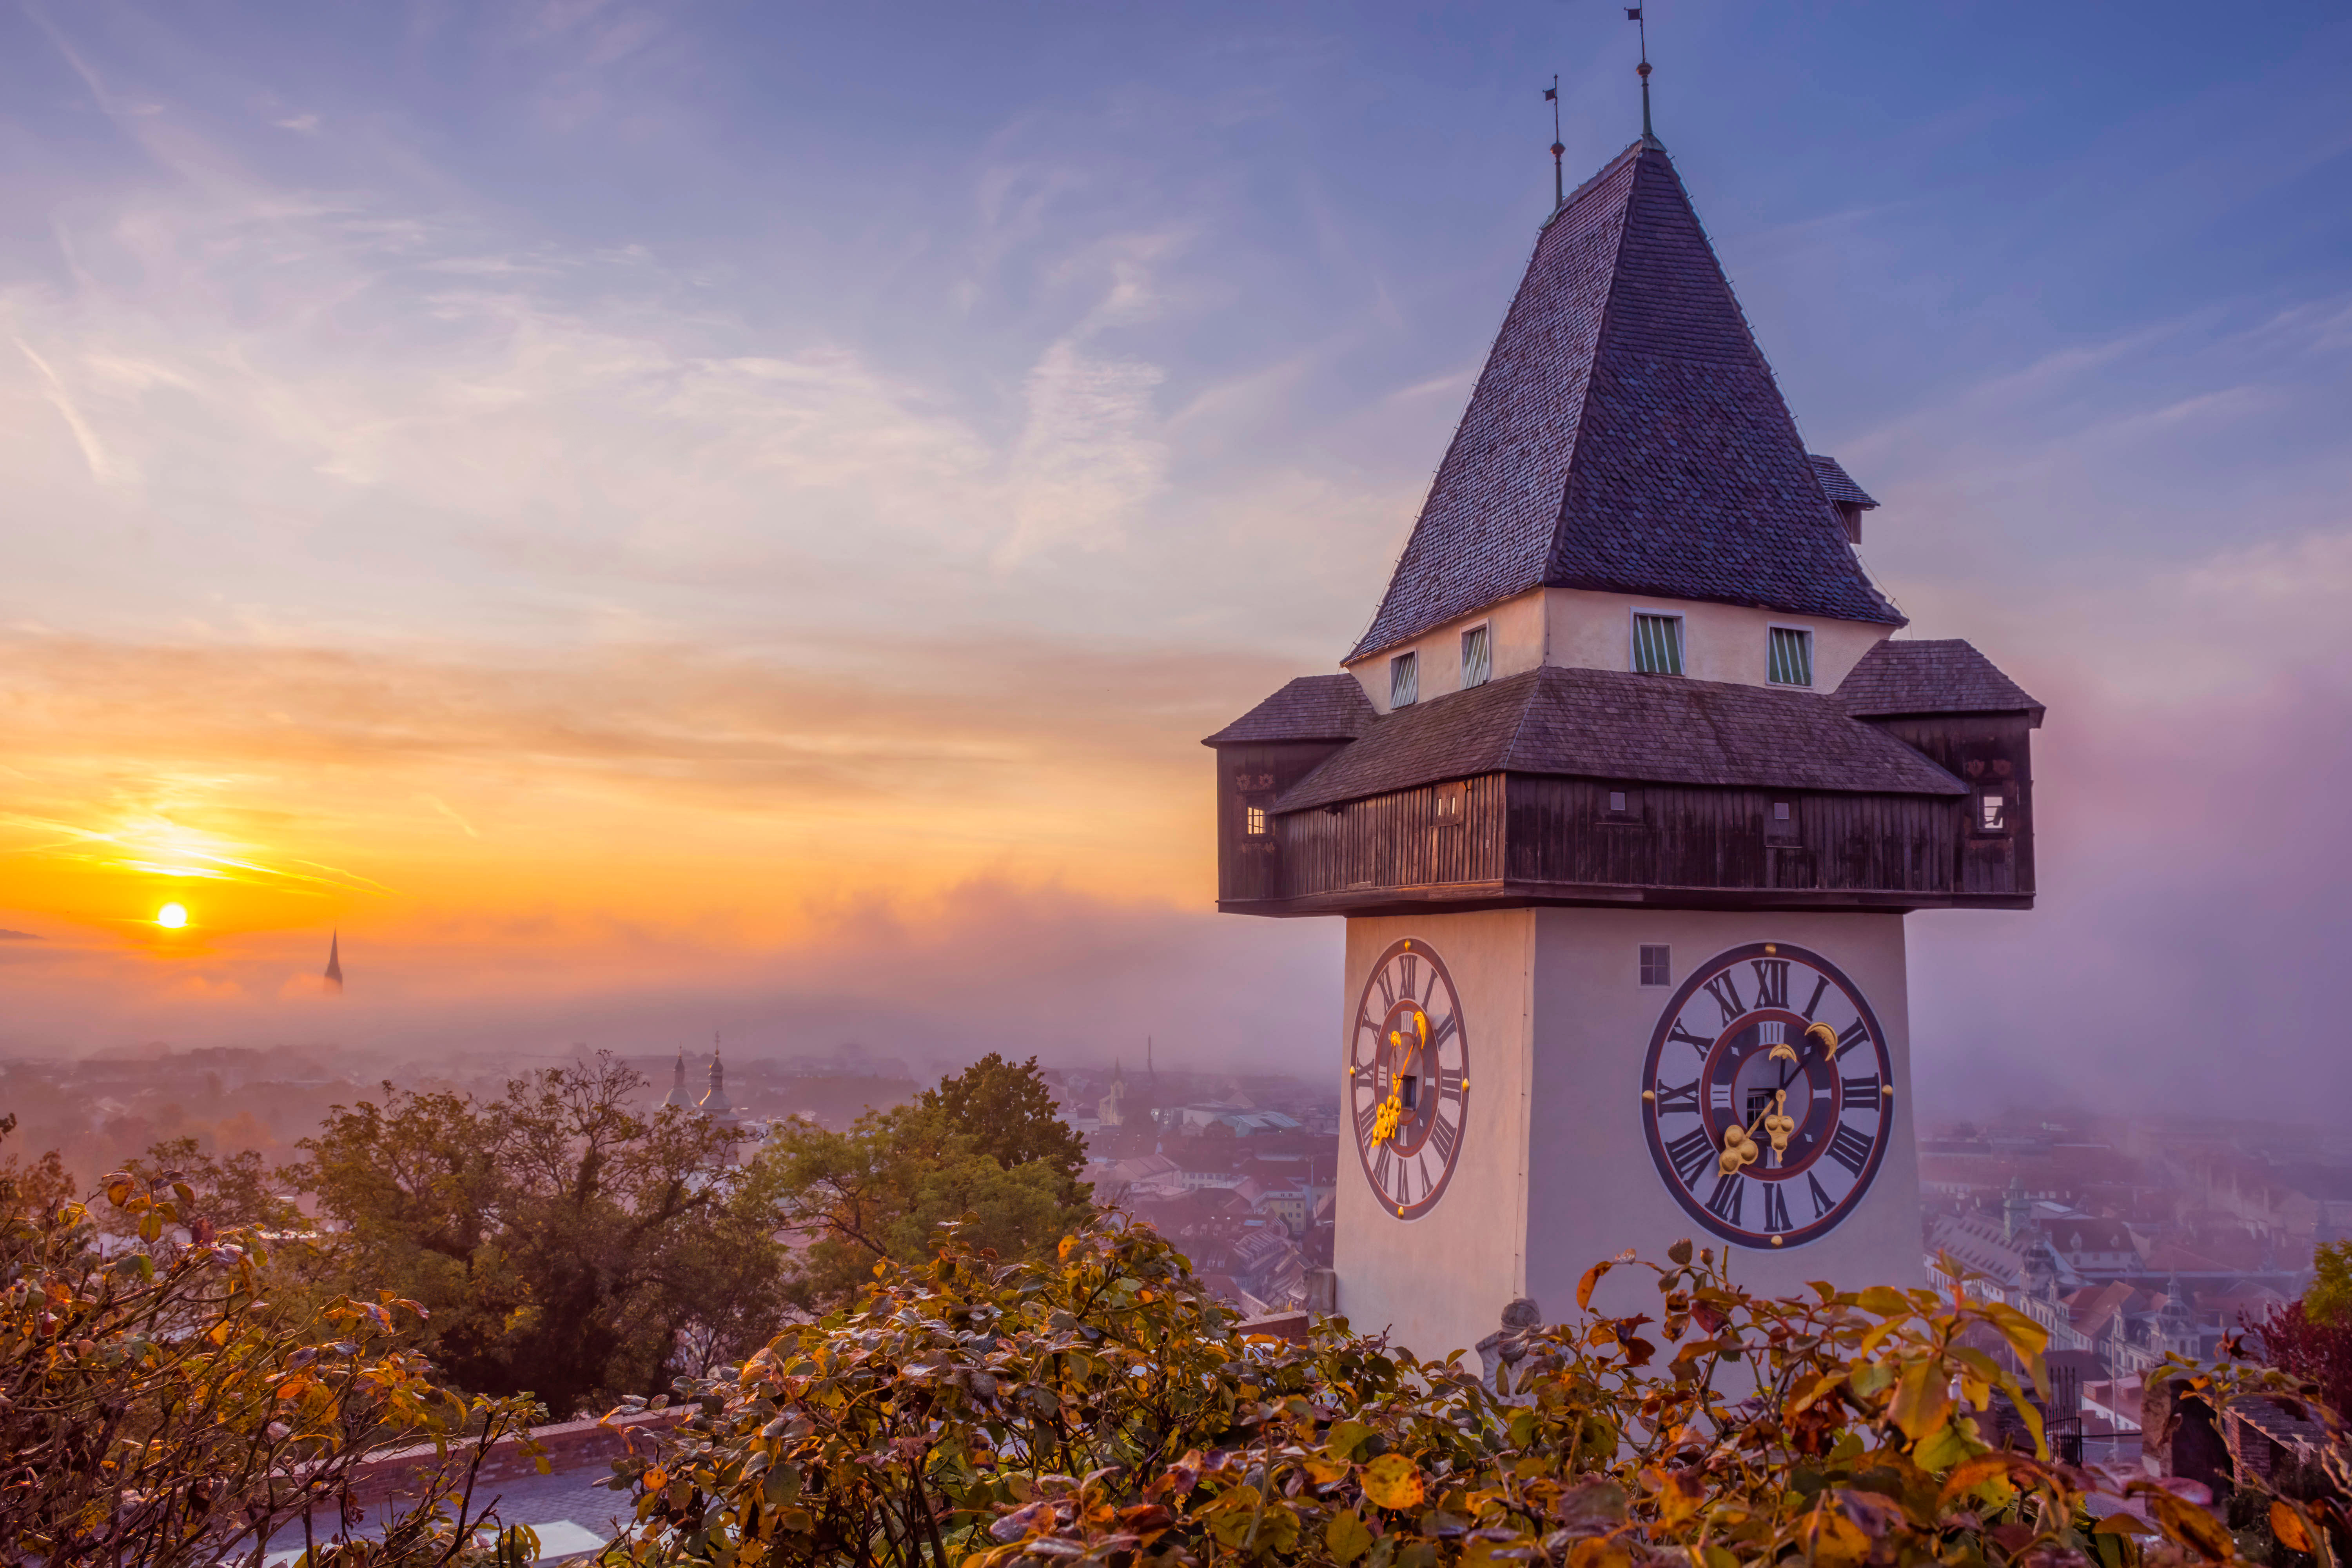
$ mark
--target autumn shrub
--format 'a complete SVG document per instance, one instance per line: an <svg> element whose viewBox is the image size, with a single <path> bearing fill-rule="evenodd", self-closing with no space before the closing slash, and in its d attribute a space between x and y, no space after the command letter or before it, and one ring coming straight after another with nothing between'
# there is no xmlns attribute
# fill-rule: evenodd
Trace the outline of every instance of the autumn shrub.
<svg viewBox="0 0 2352 1568"><path fill-rule="evenodd" d="M414 1304L386 1298L283 1308L271 1301L269 1259L255 1231L215 1227L176 1172L116 1173L93 1205L76 1199L55 1160L28 1167L0 1161L0 1561L68 1568L177 1568L259 1558L278 1528L311 1518L311 1541L352 1568L447 1563L499 1550L495 1531L478 1544L468 1481L488 1443L528 1424L528 1404L468 1400L438 1385L420 1354L396 1347L396 1327ZM442 1462L425 1467L407 1512L379 1542L352 1542L352 1486L364 1461L392 1447L433 1445Z"/></svg>
<svg viewBox="0 0 2352 1568"><path fill-rule="evenodd" d="M784 1332L736 1370L677 1385L698 1415L653 1458L624 1462L614 1482L635 1497L635 1531L607 1553L613 1561L844 1568L1184 1568L1206 1563L1412 1568L1511 1563L1601 1568L1667 1562L1713 1568L1767 1562L2062 1565L2222 1561L2235 1547L2194 1484L2053 1461L2037 1428L2044 1331L2013 1309L1924 1290L1882 1289L1766 1300L1734 1287L1715 1254L1681 1242L1660 1266L1619 1259L1586 1276L1574 1323L1526 1334L1496 1385L1455 1361L1422 1361L1332 1319L1300 1344L1245 1333L1163 1239L1111 1216L1067 1237L1053 1260L1010 1262L956 1240L922 1266L883 1265L856 1305ZM2209 1400L2309 1392L2274 1371L2237 1367L2182 1372ZM1611 1268L1654 1274L1656 1310L1614 1317L1590 1310L1593 1282ZM2330 1552L2324 1506L2274 1500L2276 1538L2290 1549ZM2025 1415L2033 1450L1992 1447L1981 1417L2000 1399Z"/></svg>

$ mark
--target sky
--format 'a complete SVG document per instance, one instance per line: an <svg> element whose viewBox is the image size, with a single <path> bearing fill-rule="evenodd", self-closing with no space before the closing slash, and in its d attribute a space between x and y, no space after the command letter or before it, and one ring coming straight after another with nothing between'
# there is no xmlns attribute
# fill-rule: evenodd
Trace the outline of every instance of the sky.
<svg viewBox="0 0 2352 1568"><path fill-rule="evenodd" d="M1545 86L1559 73L1571 184L1639 130L1633 28L1596 5L971 5L46 4L0 9L0 1052L324 1041L403 1058L495 1048L664 1050L720 1032L751 1053L863 1044L954 1060L1001 1048L1075 1063L1140 1057L1321 1073L1337 1061L1339 924L1215 916L1206 735L1292 675L1329 671L1368 620L1551 199ZM1864 555L1924 636L1968 637L2049 706L2036 752L2040 907L1910 918L1917 1105L1971 1109L2063 1094L2114 1108L2304 1115L2352 1089L2342 1003L2352 760L2352 21L2338 5L1658 4L1647 7L1658 124L1806 436L1877 496ZM338 931L349 988L331 999L315 979Z"/></svg>

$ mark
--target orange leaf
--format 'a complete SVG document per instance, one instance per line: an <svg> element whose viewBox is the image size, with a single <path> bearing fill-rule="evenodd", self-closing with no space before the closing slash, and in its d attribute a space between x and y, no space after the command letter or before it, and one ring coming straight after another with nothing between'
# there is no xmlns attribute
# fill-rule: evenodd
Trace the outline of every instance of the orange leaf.
<svg viewBox="0 0 2352 1568"><path fill-rule="evenodd" d="M2234 1542L2221 1522L2202 1509L2163 1491L2152 1491L2147 1498L2165 1532L2216 1563L2229 1561L2234 1554Z"/></svg>
<svg viewBox="0 0 2352 1568"><path fill-rule="evenodd" d="M2269 1510L2273 1532L2281 1545L2299 1553L2315 1554L2312 1539L2300 1514L2283 1500L2273 1500Z"/></svg>

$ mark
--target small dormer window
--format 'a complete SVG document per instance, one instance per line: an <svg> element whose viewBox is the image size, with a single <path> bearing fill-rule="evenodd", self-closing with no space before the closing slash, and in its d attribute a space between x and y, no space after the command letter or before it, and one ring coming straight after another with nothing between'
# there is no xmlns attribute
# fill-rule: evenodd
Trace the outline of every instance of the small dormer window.
<svg viewBox="0 0 2352 1568"><path fill-rule="evenodd" d="M1773 626L1768 629L1767 681L1772 684L1810 687L1812 683L1812 634L1809 628Z"/></svg>
<svg viewBox="0 0 2352 1568"><path fill-rule="evenodd" d="M1393 657L1391 662L1391 705L1392 709L1411 705L1417 701L1418 692L1417 657L1412 651Z"/></svg>
<svg viewBox="0 0 2352 1568"><path fill-rule="evenodd" d="M1683 621L1682 616L1638 612L1633 616L1632 662L1634 671L1642 673L1680 676L1684 673Z"/></svg>
<svg viewBox="0 0 2352 1568"><path fill-rule="evenodd" d="M1491 665L1488 625L1481 625L1465 630L1462 635L1462 664L1461 687L1465 689L1485 684L1490 677Z"/></svg>

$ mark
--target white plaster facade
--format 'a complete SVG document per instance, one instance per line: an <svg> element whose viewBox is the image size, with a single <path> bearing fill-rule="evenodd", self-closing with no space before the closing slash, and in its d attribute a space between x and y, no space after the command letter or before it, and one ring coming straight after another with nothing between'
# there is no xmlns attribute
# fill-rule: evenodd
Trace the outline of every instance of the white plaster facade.
<svg viewBox="0 0 2352 1568"><path fill-rule="evenodd" d="M1893 626L1713 603L1559 588L1539 588L1451 622L1410 641L1348 665L1380 713L1391 710L1390 661L1407 650L1416 654L1420 701L1462 689L1464 632L1483 623L1489 627L1490 679L1499 679L1546 665L1619 670L1633 669L1633 616L1641 611L1682 616L1685 677L1711 681L1766 685L1769 627L1802 627L1812 634L1812 691L1832 691L1868 650L1893 632Z"/></svg>
<svg viewBox="0 0 2352 1568"><path fill-rule="evenodd" d="M1351 1155L1339 1185L1335 1261L1339 1309L1360 1331L1383 1331L1424 1357L1469 1347L1496 1329L1502 1306L1518 1295L1535 1298L1549 1322L1573 1317L1575 1283L1591 1264L1631 1247L1655 1260L1680 1237L1721 1247L1676 1204L1650 1159L1640 1101L1643 1055L1673 988L1640 984L1639 946L1667 943L1676 984L1710 955L1744 943L1771 940L1811 949L1835 963L1868 997L1885 1032L1894 1076L1895 1124L1874 1185L1851 1215L1825 1237L1785 1250L1735 1248L1733 1278L1759 1292L1784 1293L1825 1278L1845 1288L1922 1283L1917 1167L1909 1106L1907 1002L1903 921L1898 914L1683 911L1644 909L1520 909L1349 920L1342 1031L1349 1026L1371 967L1390 943L1410 936L1442 959L1461 998L1468 1046L1466 1114L1460 1158L1441 1202L1420 1218L1401 1222L1381 1204ZM1613 1311L1657 1310L1654 1285L1646 1271L1621 1270L1604 1282L1594 1307Z"/></svg>

